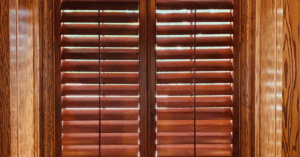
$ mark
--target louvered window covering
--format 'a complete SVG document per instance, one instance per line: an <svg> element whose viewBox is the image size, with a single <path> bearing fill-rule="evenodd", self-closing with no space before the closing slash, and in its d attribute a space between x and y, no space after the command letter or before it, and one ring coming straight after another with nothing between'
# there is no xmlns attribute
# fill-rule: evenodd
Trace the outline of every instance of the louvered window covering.
<svg viewBox="0 0 300 157"><path fill-rule="evenodd" d="M234 2L230 0L156 0L156 102L155 106L156 112L156 148L155 155L159 157L186 157L190 156L205 157L218 157L233 156L233 85L234 81L233 72L234 68L233 63L234 53Z"/></svg>
<svg viewBox="0 0 300 157"><path fill-rule="evenodd" d="M139 70L139 4L137 0L62 0L61 7L61 76L62 144L62 157L139 157L139 152Z"/></svg>
<svg viewBox="0 0 300 157"><path fill-rule="evenodd" d="M61 77L60 84L61 113L59 123L61 123L60 142L61 150L57 150L62 157L196 157L233 157L237 156L236 146L238 133L238 109L236 105L237 81L236 60L238 59L237 0L61 0L61 8L60 73ZM155 15L155 22L151 25L152 15ZM155 8L149 7L153 1Z"/></svg>

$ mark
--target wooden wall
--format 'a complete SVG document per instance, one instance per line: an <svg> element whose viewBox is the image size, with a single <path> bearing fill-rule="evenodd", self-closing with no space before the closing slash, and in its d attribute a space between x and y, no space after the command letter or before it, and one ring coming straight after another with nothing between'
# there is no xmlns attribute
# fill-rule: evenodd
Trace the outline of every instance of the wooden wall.
<svg viewBox="0 0 300 157"><path fill-rule="evenodd" d="M240 126L241 139L240 143L241 147L240 155L243 157L300 157L299 123L300 121L299 105L300 95L300 78L299 67L300 55L299 48L300 10L299 0L241 0L241 66L242 70L241 77L242 81L241 86L241 107Z"/></svg>
<svg viewBox="0 0 300 157"><path fill-rule="evenodd" d="M283 102L283 124L282 157L300 157L300 128L299 130L300 106L300 0L285 0L283 4L283 68Z"/></svg>
<svg viewBox="0 0 300 157"><path fill-rule="evenodd" d="M54 89L54 63L53 16L53 0L1 0L0 17L0 96L0 140L0 156L7 157L32 157L45 156L54 157L54 123Z"/></svg>
<svg viewBox="0 0 300 157"><path fill-rule="evenodd" d="M39 39L38 35L39 29L39 21L37 9L35 9L37 1L33 0L9 0L9 16L10 54L10 93L11 99L10 103L11 143L11 156L39 156L39 144L40 140L39 135L40 131L39 126L40 121L39 110L39 97L37 96L39 93L39 52L39 45L38 47Z"/></svg>

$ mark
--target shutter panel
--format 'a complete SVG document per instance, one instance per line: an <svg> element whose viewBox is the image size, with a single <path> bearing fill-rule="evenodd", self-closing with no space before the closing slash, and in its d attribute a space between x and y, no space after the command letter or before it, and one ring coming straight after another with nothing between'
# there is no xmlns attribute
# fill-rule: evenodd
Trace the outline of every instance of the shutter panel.
<svg viewBox="0 0 300 157"><path fill-rule="evenodd" d="M234 0L193 0L189 1L183 0L156 0L156 107L156 156L161 157L185 157L190 156L209 157L222 157L233 156L233 82L234 84L233 74L234 42L233 37L235 32L233 27L234 17L233 11L234 7Z"/></svg>
<svg viewBox="0 0 300 157"><path fill-rule="evenodd" d="M137 157L139 154L139 138L140 92L139 88L140 86L139 59L140 55L139 46L139 0L63 0L61 6L61 81L62 133L62 157L109 157L113 156L124 157Z"/></svg>

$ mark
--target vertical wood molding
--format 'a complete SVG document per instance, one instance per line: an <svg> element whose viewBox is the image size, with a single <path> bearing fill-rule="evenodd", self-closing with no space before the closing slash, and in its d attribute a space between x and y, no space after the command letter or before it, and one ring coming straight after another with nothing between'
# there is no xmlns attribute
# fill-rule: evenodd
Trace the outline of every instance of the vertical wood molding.
<svg viewBox="0 0 300 157"><path fill-rule="evenodd" d="M12 0L10 1L9 2L9 25L10 31L9 29L10 40L9 42L10 50L10 92L11 100L10 104L11 110L10 109L11 121L11 155L12 157L16 157L18 154L18 143L18 83L17 78L18 80L17 65L17 14L18 0Z"/></svg>
<svg viewBox="0 0 300 157"><path fill-rule="evenodd" d="M54 84L54 78L53 35L52 19L53 9L51 5L45 4L45 1L39 0L13 0L7 1L3 0L1 3L1 28L1 52L0 56L1 62L1 74L0 78L1 96L1 128L7 128L1 131L1 146L0 155L7 157L34 157L45 156L54 157L54 138L50 139L54 132L54 114L51 110L54 106L54 99L51 94L51 90ZM46 135L41 133L41 128L48 130ZM44 150L40 139L47 143ZM46 17L41 16L42 11L47 12ZM42 10L43 6L45 6L46 11ZM47 110L44 114L42 109ZM45 78L46 81L41 80ZM51 119L51 112L53 116ZM52 92L54 96L54 90Z"/></svg>
<svg viewBox="0 0 300 157"><path fill-rule="evenodd" d="M281 151L282 105L282 97L281 93L282 89L282 33L282 4L283 0L267 0L263 1L255 0L241 0L241 7L241 58L241 81L240 123L240 144L241 146L240 157L281 157Z"/></svg>
<svg viewBox="0 0 300 157"><path fill-rule="evenodd" d="M42 132L41 137L42 141L41 146L41 156L46 157L51 157L55 156L55 59L54 40L55 42L54 33L54 2L56 1L50 0L40 0L40 13L41 11L40 26L41 30L40 32L40 36L41 52L40 50L41 58L41 73L40 71L41 85L41 118L42 119L41 126Z"/></svg>
<svg viewBox="0 0 300 157"><path fill-rule="evenodd" d="M285 0L283 4L283 64L284 66L283 77L283 136L282 145L283 143L282 157L297 157L300 155L299 144L299 109L300 89L299 60L300 62L299 41L299 0Z"/></svg>
<svg viewBox="0 0 300 157"><path fill-rule="evenodd" d="M252 107L254 96L252 88L252 82L254 79L252 74L254 73L253 62L252 63L253 58L254 44L253 40L255 36L254 31L254 15L253 13L255 5L250 1L240 0L240 8L241 12L240 13L241 17L240 24L240 32L241 30L240 39L241 46L240 49L240 67L241 71L240 75L241 79L240 86L240 141L240 157L252 157L252 146L253 136L252 131L254 122L252 120L252 112L254 111Z"/></svg>
<svg viewBox="0 0 300 157"><path fill-rule="evenodd" d="M11 131L10 108L10 100L11 102L10 93L10 69L9 36L9 23L9 2L6 0L1 0L0 3L0 75L0 110L0 156L10 157L11 155L10 145L11 143Z"/></svg>

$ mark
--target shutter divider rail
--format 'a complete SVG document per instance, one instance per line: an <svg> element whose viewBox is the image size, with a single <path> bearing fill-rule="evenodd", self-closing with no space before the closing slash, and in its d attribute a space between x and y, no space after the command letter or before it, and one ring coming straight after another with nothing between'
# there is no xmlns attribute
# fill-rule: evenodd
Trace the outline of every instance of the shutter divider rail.
<svg viewBox="0 0 300 157"><path fill-rule="evenodd" d="M196 157L196 151L197 153L196 146L196 141L197 143L196 139L197 141L196 136L196 130L197 132L196 127L196 7L194 10L194 71L193 69L194 75L194 157Z"/></svg>
<svg viewBox="0 0 300 157"><path fill-rule="evenodd" d="M98 38L99 42L99 157L101 157L101 119L102 121L101 114L101 19L100 21L101 17L100 10L98 10L98 32L99 40Z"/></svg>

